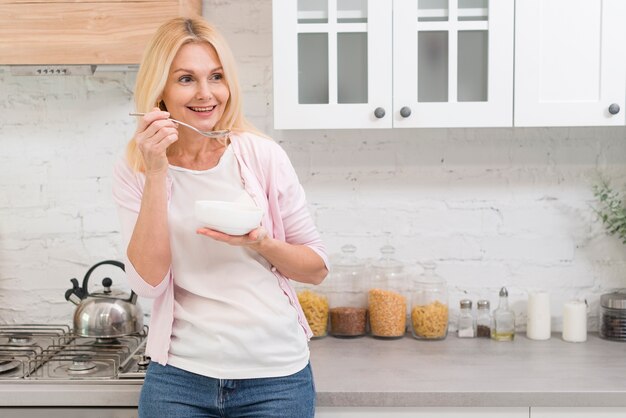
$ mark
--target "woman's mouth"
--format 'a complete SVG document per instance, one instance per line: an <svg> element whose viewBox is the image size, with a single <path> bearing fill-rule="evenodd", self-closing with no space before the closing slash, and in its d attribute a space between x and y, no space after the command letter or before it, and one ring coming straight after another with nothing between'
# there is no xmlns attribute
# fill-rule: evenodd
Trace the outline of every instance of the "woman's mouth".
<svg viewBox="0 0 626 418"><path fill-rule="evenodd" d="M216 105L212 105L214 106L200 107L189 107L189 109L195 112L210 112L215 109Z"/></svg>

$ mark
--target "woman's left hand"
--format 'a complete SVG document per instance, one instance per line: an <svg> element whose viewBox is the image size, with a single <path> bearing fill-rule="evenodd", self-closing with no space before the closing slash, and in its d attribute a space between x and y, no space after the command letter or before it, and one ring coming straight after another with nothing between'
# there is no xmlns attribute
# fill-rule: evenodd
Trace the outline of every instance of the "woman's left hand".
<svg viewBox="0 0 626 418"><path fill-rule="evenodd" d="M258 227L250 232L246 235L238 236L229 235L209 228L198 228L196 231L197 234L204 235L213 239L219 241L236 246L247 246L253 248L261 244L262 241L268 237L267 231L262 227Z"/></svg>

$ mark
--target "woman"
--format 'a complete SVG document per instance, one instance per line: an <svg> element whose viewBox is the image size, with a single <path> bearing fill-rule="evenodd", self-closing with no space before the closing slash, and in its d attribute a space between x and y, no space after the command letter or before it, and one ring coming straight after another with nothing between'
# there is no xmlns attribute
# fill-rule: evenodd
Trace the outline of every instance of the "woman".
<svg viewBox="0 0 626 418"><path fill-rule="evenodd" d="M255 132L242 115L240 95L232 54L223 38L205 20L176 18L161 26L149 44L138 73L135 94L136 110L144 113L124 157L115 167L113 193L119 210L122 233L127 250L126 271L133 290L141 296L154 299L146 353L152 358L138 404L140 417L313 417L315 394L309 361L308 340L312 335L289 279L319 285L328 273L327 255L307 209L304 193L288 157L277 143ZM260 227L243 236L232 236L202 227L194 219L193 209L195 200L247 201L265 211ZM231 129L231 135L220 140L208 138L168 120L169 116L205 131Z"/></svg>

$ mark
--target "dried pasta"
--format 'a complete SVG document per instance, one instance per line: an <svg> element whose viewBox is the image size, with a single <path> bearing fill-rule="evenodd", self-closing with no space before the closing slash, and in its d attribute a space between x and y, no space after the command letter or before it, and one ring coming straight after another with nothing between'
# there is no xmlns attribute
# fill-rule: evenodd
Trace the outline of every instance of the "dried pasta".
<svg viewBox="0 0 626 418"><path fill-rule="evenodd" d="M404 335L406 331L406 298L400 294L392 291L377 289L371 289L368 294L368 300L370 319L371 334L380 337L399 337Z"/></svg>
<svg viewBox="0 0 626 418"><path fill-rule="evenodd" d="M298 293L298 299L312 332L314 337L321 337L326 335L328 322L329 308L327 298L314 292L307 290L305 290Z"/></svg>
<svg viewBox="0 0 626 418"><path fill-rule="evenodd" d="M411 319L414 333L417 337L433 339L445 337L447 333L448 321L448 306L438 301L436 301L429 304L413 307L411 314Z"/></svg>

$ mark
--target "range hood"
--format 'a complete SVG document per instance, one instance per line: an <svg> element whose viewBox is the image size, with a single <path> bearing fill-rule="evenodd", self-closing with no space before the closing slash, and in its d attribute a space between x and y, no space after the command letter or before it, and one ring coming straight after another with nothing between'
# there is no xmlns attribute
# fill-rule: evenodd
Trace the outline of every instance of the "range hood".
<svg viewBox="0 0 626 418"><path fill-rule="evenodd" d="M200 15L202 11L201 0L0 0L0 66L11 66L10 72L17 75L88 75L98 71L132 71L137 69L146 44L158 26L172 17Z"/></svg>
<svg viewBox="0 0 626 418"><path fill-rule="evenodd" d="M96 73L109 72L134 72L138 70L139 64L120 65L102 64L98 65L92 64L88 65L10 65L9 70L12 75L19 76L79 76L92 75Z"/></svg>

